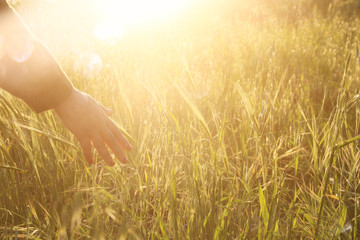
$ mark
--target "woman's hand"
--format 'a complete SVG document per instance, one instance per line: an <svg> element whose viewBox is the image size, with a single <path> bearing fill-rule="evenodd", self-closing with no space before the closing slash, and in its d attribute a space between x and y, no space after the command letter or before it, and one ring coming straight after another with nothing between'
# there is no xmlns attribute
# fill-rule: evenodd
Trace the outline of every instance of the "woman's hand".
<svg viewBox="0 0 360 240"><path fill-rule="evenodd" d="M54 109L65 125L75 136L79 141L86 159L89 164L93 163L92 150L92 146L94 146L100 155L109 166L113 166L115 163L108 151L106 145L110 148L117 158L123 163L129 162L125 155L124 150L129 151L133 148L128 141L114 123L114 122L107 117L112 114L112 110L106 108L97 102L90 96L75 89L68 98Z"/></svg>

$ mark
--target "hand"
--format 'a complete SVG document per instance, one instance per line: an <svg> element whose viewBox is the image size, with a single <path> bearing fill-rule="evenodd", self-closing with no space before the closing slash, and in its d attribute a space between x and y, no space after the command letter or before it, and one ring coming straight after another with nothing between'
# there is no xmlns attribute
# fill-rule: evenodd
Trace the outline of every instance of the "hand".
<svg viewBox="0 0 360 240"><path fill-rule="evenodd" d="M131 145L114 123L107 117L112 114L112 110L106 108L97 102L90 96L75 89L74 90L71 95L62 103L55 108L56 112L65 125L75 136L79 141L85 157L89 164L93 164L92 149L92 144L101 156L109 166L113 166L115 163L108 151L106 145L110 148L117 158L123 163L129 162L125 155L124 150L129 151L133 148Z"/></svg>

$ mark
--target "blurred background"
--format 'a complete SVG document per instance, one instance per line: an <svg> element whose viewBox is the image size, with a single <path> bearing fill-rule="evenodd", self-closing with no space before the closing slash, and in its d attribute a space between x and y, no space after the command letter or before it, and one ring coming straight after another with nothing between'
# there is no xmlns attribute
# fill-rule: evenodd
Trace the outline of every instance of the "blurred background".
<svg viewBox="0 0 360 240"><path fill-rule="evenodd" d="M250 24L258 26L269 24L273 21L280 21L284 24L298 24L305 19L320 13L323 17L334 18L345 18L350 19L358 15L360 11L360 0L321 0L317 1L307 0L229 0L225 1L211 0L197 0L193 1L183 0L163 1L159 0L151 1L78 0L74 1L68 0L12 0L8 2L20 13L25 22L38 38L60 59L78 58L73 67L78 70L82 61L95 62L95 65L100 65L101 55L110 53L122 57L121 51L128 47L125 42L145 42L153 37L164 38L170 42L175 40L185 42L190 38L211 31L211 29L225 27L235 32L240 24ZM100 66L95 66L96 73Z"/></svg>
<svg viewBox="0 0 360 240"><path fill-rule="evenodd" d="M358 239L359 214L360 104L360 0L216 0L170 1L20 0L10 2L34 33L52 52L75 86L114 110L112 118L130 140L135 149L128 154L130 164L106 168L100 158L96 156L97 163L90 166L86 164L77 142L52 111L37 115L17 99L2 91L0 97L0 238L13 231L31 239L301 239Z"/></svg>

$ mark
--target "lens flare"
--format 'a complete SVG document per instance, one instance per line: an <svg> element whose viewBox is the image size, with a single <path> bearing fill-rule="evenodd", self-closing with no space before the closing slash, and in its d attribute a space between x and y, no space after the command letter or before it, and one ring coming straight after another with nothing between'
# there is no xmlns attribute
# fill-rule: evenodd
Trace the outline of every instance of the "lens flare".
<svg viewBox="0 0 360 240"><path fill-rule="evenodd" d="M124 33L124 29L140 27L149 24L154 24L160 21L165 21L174 16L182 9L188 6L192 2L189 0L151 0L153 1L145 0L104 0L100 2L100 0L98 2L99 10L101 13L102 21L95 27L94 35L99 39L118 38L122 37Z"/></svg>
<svg viewBox="0 0 360 240"><path fill-rule="evenodd" d="M99 76L103 67L103 63L101 58L98 54L94 53L85 53L80 55L77 57L77 61L74 64L74 68L76 72L78 72L79 75L85 79L91 79L96 77Z"/></svg>
<svg viewBox="0 0 360 240"><path fill-rule="evenodd" d="M94 33L94 35L97 39L105 41L105 40L109 40L111 42L115 41L119 39L123 36L123 29L121 25L117 24L113 21L111 21L108 19L109 20L104 20L95 26Z"/></svg>
<svg viewBox="0 0 360 240"><path fill-rule="evenodd" d="M20 63L24 62L29 59L33 52L35 47L34 46L34 40L29 35L25 34L19 34L7 40L6 48L8 56L14 61Z"/></svg>

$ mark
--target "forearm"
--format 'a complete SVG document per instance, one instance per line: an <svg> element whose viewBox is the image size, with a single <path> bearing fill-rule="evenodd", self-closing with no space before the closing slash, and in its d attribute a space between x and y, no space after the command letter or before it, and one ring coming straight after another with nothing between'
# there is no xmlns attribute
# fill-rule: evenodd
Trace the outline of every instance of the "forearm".
<svg viewBox="0 0 360 240"><path fill-rule="evenodd" d="M15 96L22 99L32 108L37 112L39 112L53 108L65 100L73 92L73 87L65 73L61 69L56 61L48 51L38 40L34 39L30 33L18 17L7 5L4 11L4 0L1 0L0 8L3 7L0 11L0 34L5 41L5 47L1 47L5 52L0 60L0 66L1 70L0 79L0 87L1 87ZM17 43L21 47L27 46L28 49L23 49L24 53L16 55L16 51L21 51L21 49L17 49ZM15 50L15 54L11 51Z"/></svg>

